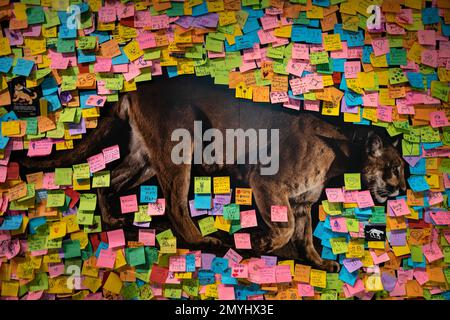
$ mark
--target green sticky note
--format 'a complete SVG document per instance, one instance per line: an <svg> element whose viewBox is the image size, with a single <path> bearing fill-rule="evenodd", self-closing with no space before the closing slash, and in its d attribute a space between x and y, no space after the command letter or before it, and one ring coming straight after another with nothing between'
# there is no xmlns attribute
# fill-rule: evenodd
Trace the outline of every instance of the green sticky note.
<svg viewBox="0 0 450 320"><path fill-rule="evenodd" d="M283 59L284 55L284 46L276 47L269 46L267 49L267 51L266 55L271 58L276 59Z"/></svg>
<svg viewBox="0 0 450 320"><path fill-rule="evenodd" d="M58 120L58 122L66 123L70 123L74 122L75 117L77 108L64 108L60 114L60 116ZM69 82L66 82L66 85L72 86L71 85L70 79ZM75 88L76 86L76 81L75 83ZM68 78L72 78L70 77L65 77ZM63 91L67 91L69 90L65 90ZM73 89L68 89L71 90Z"/></svg>
<svg viewBox="0 0 450 320"><path fill-rule="evenodd" d="M229 72L220 70L221 71L216 71L214 79L214 84L221 85L228 85L229 83Z"/></svg>
<svg viewBox="0 0 450 320"><path fill-rule="evenodd" d="M110 185L110 172L109 170L107 171L99 171L93 174L92 187L93 188L105 187L109 187Z"/></svg>
<svg viewBox="0 0 450 320"><path fill-rule="evenodd" d="M241 52L228 52L226 53L225 62L227 70L229 70L240 67L242 63L242 57L240 53Z"/></svg>
<svg viewBox="0 0 450 320"><path fill-rule="evenodd" d="M64 39L58 38L56 45L58 53L71 53L75 51L75 40L69 39Z"/></svg>
<svg viewBox="0 0 450 320"><path fill-rule="evenodd" d="M134 248L126 248L125 252L126 258L127 263L131 266L135 266L145 264L146 262L145 255L144 246L140 246L142 247Z"/></svg>
<svg viewBox="0 0 450 320"><path fill-rule="evenodd" d="M64 123L60 122L56 122L56 128L45 133L46 137L50 138L54 138L56 139L65 137L64 136Z"/></svg>
<svg viewBox="0 0 450 320"><path fill-rule="evenodd" d="M435 81L431 81L431 93L432 97L439 99L443 101L448 102L448 96L450 92L450 88L446 82Z"/></svg>
<svg viewBox="0 0 450 320"><path fill-rule="evenodd" d="M156 240L157 238L158 243L163 239L169 239L174 237L173 233L172 233L171 229L168 229L164 231L160 233L159 232L156 236Z"/></svg>
<svg viewBox="0 0 450 320"><path fill-rule="evenodd" d="M347 218L346 221L347 228L349 232L359 232L359 223L357 219L351 218Z"/></svg>
<svg viewBox="0 0 450 320"><path fill-rule="evenodd" d="M338 238L332 238L329 240L332 247L332 251L334 255L346 253L348 250L348 245L346 239L347 238L340 237Z"/></svg>
<svg viewBox="0 0 450 320"><path fill-rule="evenodd" d="M278 74L288 75L289 74L286 70L287 66L284 60L283 62L274 61L273 64L273 71Z"/></svg>
<svg viewBox="0 0 450 320"><path fill-rule="evenodd" d="M405 140L402 140L402 154L405 156L419 156L420 154L420 144L416 143L411 143Z"/></svg>
<svg viewBox="0 0 450 320"><path fill-rule="evenodd" d="M161 55L161 50L156 48L149 48L144 50L144 59L147 60L152 60L159 59Z"/></svg>
<svg viewBox="0 0 450 320"><path fill-rule="evenodd" d="M81 163L83 164L79 164L73 165L73 179L77 180L84 179L89 179L90 177L90 168L88 163Z"/></svg>
<svg viewBox="0 0 450 320"><path fill-rule="evenodd" d="M61 92L62 91L68 91L75 90L77 87L77 77L75 76L62 76ZM65 108L68 109L75 109L73 108Z"/></svg>
<svg viewBox="0 0 450 320"><path fill-rule="evenodd" d="M65 202L65 194L63 190L50 190L49 192L48 190L47 203L47 208L57 207L61 207L64 206Z"/></svg>
<svg viewBox="0 0 450 320"><path fill-rule="evenodd" d="M438 129L435 129L430 126L425 126L421 128L421 141L426 143L429 142L431 143L435 142L439 142L441 141L440 134Z"/></svg>
<svg viewBox="0 0 450 320"><path fill-rule="evenodd" d="M197 297L198 295L199 282L198 279L183 279L182 282L182 287L183 291L187 293L188 295L193 297Z"/></svg>
<svg viewBox="0 0 450 320"><path fill-rule="evenodd" d="M223 206L223 217L228 220L240 220L240 206L237 204L229 204Z"/></svg>
<svg viewBox="0 0 450 320"><path fill-rule="evenodd" d="M121 294L126 300L133 300L133 299L138 297L140 293L139 288L135 282L131 282L133 283L124 283L126 284L122 287Z"/></svg>
<svg viewBox="0 0 450 320"><path fill-rule="evenodd" d="M93 36L84 36L79 38L78 39L78 48L84 50L88 50L95 49L97 41L97 38Z"/></svg>
<svg viewBox="0 0 450 320"><path fill-rule="evenodd" d="M37 134L38 132L38 124L37 117L32 117L24 119L27 121L26 127L26 133L27 135L32 134Z"/></svg>
<svg viewBox="0 0 450 320"><path fill-rule="evenodd" d="M56 185L64 186L71 185L72 185L72 168L56 168L55 171L55 181Z"/></svg>
<svg viewBox="0 0 450 320"><path fill-rule="evenodd" d="M360 173L345 173L344 175L344 179L345 189L348 190L361 190L361 177Z"/></svg>
<svg viewBox="0 0 450 320"><path fill-rule="evenodd" d="M389 68L388 72L389 78L389 83L391 84L395 84L408 82L408 80L406 76L401 68Z"/></svg>
<svg viewBox="0 0 450 320"><path fill-rule="evenodd" d="M406 51L405 49L391 48L390 50L389 61L389 65L405 65L407 64L407 60ZM404 40L402 39L401 39L402 41Z"/></svg>
<svg viewBox="0 0 450 320"><path fill-rule="evenodd" d="M26 13L28 22L28 24L40 24L44 23L45 18L44 13L43 7L39 6L32 6L34 7L29 7L26 9Z"/></svg>
<svg viewBox="0 0 450 320"><path fill-rule="evenodd" d="M80 195L80 197L79 210L88 211L94 211L96 208L97 199L97 195L92 193L84 193Z"/></svg>
<svg viewBox="0 0 450 320"><path fill-rule="evenodd" d="M423 254L422 247L418 246L416 246L412 245L410 248L412 261L415 262L419 263L423 262Z"/></svg>
<svg viewBox="0 0 450 320"><path fill-rule="evenodd" d="M93 216L93 222L89 225L84 225L83 231L85 232L83 233L98 233L102 232L102 223L101 216L96 215L98 216Z"/></svg>
<svg viewBox="0 0 450 320"><path fill-rule="evenodd" d="M223 50L223 41L215 39L210 36L207 36L205 46L206 50L214 52L222 52Z"/></svg>
<svg viewBox="0 0 450 320"><path fill-rule="evenodd" d="M40 272L36 274L34 279L33 280L29 282L28 287L29 291L32 292L39 291L48 290L48 276L46 272Z"/></svg>
<svg viewBox="0 0 450 320"><path fill-rule="evenodd" d="M214 218L211 216L209 216L198 221L199 226L202 236L204 236L208 235L217 231L217 229L214 225Z"/></svg>
<svg viewBox="0 0 450 320"><path fill-rule="evenodd" d="M92 211L88 211L78 210L76 216L77 214L77 224L82 225L92 225L94 222L94 212Z"/></svg>
<svg viewBox="0 0 450 320"><path fill-rule="evenodd" d="M48 28L59 25L60 23L59 17L57 11L49 10L48 10L44 12L45 16L45 22L43 26L46 28Z"/></svg>
<svg viewBox="0 0 450 320"><path fill-rule="evenodd" d="M449 158L445 158L443 159L442 159L440 164L439 167L439 171L443 173L450 173L450 160Z"/></svg>
<svg viewBox="0 0 450 320"><path fill-rule="evenodd" d="M324 64L328 64L329 59L328 52L326 51L321 51L317 52L314 52L310 53L310 61L311 65Z"/></svg>
<svg viewBox="0 0 450 320"><path fill-rule="evenodd" d="M182 290L181 285L175 284L165 284L164 287L163 293L164 297L169 298L176 299L180 299L182 294Z"/></svg>
<svg viewBox="0 0 450 320"><path fill-rule="evenodd" d="M78 240L66 240L63 242L64 258L67 259L68 259L81 256L80 241Z"/></svg>
<svg viewBox="0 0 450 320"><path fill-rule="evenodd" d="M240 220L231 220L230 231L229 229L229 234L231 234L231 235L238 231L242 229L240 224Z"/></svg>
<svg viewBox="0 0 450 320"><path fill-rule="evenodd" d="M327 273L326 280L326 289L335 290L339 290L342 288L343 284L341 280L339 278L339 274L337 273Z"/></svg>
<svg viewBox="0 0 450 320"><path fill-rule="evenodd" d="M444 262L445 263L447 264L450 263L450 247L448 246L444 247L443 246Z"/></svg>
<svg viewBox="0 0 450 320"><path fill-rule="evenodd" d="M211 177L195 177L194 182L194 193L199 194L211 194Z"/></svg>

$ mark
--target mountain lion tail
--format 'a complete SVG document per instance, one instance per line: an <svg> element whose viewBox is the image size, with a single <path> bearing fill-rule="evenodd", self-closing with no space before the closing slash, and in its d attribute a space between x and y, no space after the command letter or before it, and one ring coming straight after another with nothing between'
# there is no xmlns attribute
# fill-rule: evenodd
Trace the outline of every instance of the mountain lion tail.
<svg viewBox="0 0 450 320"><path fill-rule="evenodd" d="M65 150L62 152L57 152L49 156L39 158L25 157L20 162L22 166L34 170L40 170L59 167L65 167L85 162L87 158L96 153L101 152L101 148L116 144L110 139L115 135L123 135L124 132L129 131L129 126L127 121L128 117L128 111L131 105L131 95L125 94L108 110L107 114L99 118L98 126L90 132L75 145L73 149Z"/></svg>

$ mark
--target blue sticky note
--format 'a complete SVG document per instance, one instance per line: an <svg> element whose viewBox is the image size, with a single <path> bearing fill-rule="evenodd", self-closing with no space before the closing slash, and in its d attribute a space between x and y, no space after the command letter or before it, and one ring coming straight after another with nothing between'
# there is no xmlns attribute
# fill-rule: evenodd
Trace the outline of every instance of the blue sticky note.
<svg viewBox="0 0 450 320"><path fill-rule="evenodd" d="M0 134L0 149L5 149L8 143L10 138L9 137L5 137Z"/></svg>
<svg viewBox="0 0 450 320"><path fill-rule="evenodd" d="M214 284L215 282L215 274L213 271L207 270L199 270L198 273L199 284L201 285Z"/></svg>
<svg viewBox="0 0 450 320"><path fill-rule="evenodd" d="M117 56L112 58L112 65L126 64L129 63L129 59L128 58L125 54L123 50L123 47L119 47L121 54Z"/></svg>
<svg viewBox="0 0 450 320"><path fill-rule="evenodd" d="M14 111L11 111L1 117L0 120L0 122L7 121L18 120L18 118Z"/></svg>
<svg viewBox="0 0 450 320"><path fill-rule="evenodd" d="M210 195L195 194L194 197L194 208L197 209L211 209L212 205L212 196Z"/></svg>
<svg viewBox="0 0 450 320"><path fill-rule="evenodd" d="M51 112L53 112L61 108L62 107L61 103L57 94L51 94L43 97L48 101L48 110Z"/></svg>
<svg viewBox="0 0 450 320"><path fill-rule="evenodd" d="M348 47L351 47L364 46L364 33L361 29L357 32L353 32L345 30L342 32L345 34L347 34L347 41Z"/></svg>
<svg viewBox="0 0 450 320"><path fill-rule="evenodd" d="M258 37L256 32L254 31L244 35L235 37L236 45L236 49L239 50L247 49L252 48L255 43L259 43L259 37Z"/></svg>
<svg viewBox="0 0 450 320"><path fill-rule="evenodd" d="M363 102L362 95L356 93L351 91L346 91L344 94L345 101L348 107L349 106L357 106L362 105Z"/></svg>
<svg viewBox="0 0 450 320"><path fill-rule="evenodd" d="M207 6L206 1L203 1L202 4L197 5L192 8L192 16L196 17L199 16L203 15L208 13L208 9Z"/></svg>
<svg viewBox="0 0 450 320"><path fill-rule="evenodd" d="M426 173L426 162L425 158L421 158L416 164L414 167L410 166L410 173L416 175L425 175Z"/></svg>
<svg viewBox="0 0 450 320"><path fill-rule="evenodd" d="M9 216L5 217L5 218L2 225L0 226L0 230L18 230L20 227L22 223L23 217L22 215L18 215L14 216Z"/></svg>
<svg viewBox="0 0 450 320"><path fill-rule="evenodd" d="M265 15L264 14L263 10L259 9L253 9L253 8L249 6L246 6L242 8L245 11L249 14L249 18L260 18Z"/></svg>
<svg viewBox="0 0 450 320"><path fill-rule="evenodd" d="M320 29L310 28L308 27L307 29L306 38L305 42L313 44L321 44L322 42L322 30Z"/></svg>
<svg viewBox="0 0 450 320"><path fill-rule="evenodd" d="M416 176L412 176L407 179L409 185L413 191L414 192L419 192L429 190L430 188L423 175L414 175Z"/></svg>
<svg viewBox="0 0 450 320"><path fill-rule="evenodd" d="M69 28L66 23L62 24L59 27L58 37L61 39L75 39L77 36L77 29L75 28Z"/></svg>
<svg viewBox="0 0 450 320"><path fill-rule="evenodd" d="M94 52L85 50L77 49L77 53L78 63L89 63L94 62L96 61L96 57Z"/></svg>
<svg viewBox="0 0 450 320"><path fill-rule="evenodd" d="M224 258L216 257L214 257L211 264L211 269L214 273L218 274L222 274L228 267L228 259Z"/></svg>
<svg viewBox="0 0 450 320"><path fill-rule="evenodd" d="M80 108L91 108L91 107L86 105L86 103L88 99L91 95L95 95L97 94L96 90L90 90L86 91L80 91Z"/></svg>
<svg viewBox="0 0 450 320"><path fill-rule="evenodd" d="M196 267L195 264L195 255L191 254L187 254L186 257L186 272L195 272Z"/></svg>
<svg viewBox="0 0 450 320"><path fill-rule="evenodd" d="M111 37L107 31L100 31L96 30L89 35L97 37L98 41L99 45L100 44L109 40L110 40Z"/></svg>
<svg viewBox="0 0 450 320"><path fill-rule="evenodd" d="M101 242L100 243L95 253L96 258L98 258L101 250L105 250L108 249L109 245L107 243Z"/></svg>
<svg viewBox="0 0 450 320"><path fill-rule="evenodd" d="M412 87L422 89L424 89L423 78L421 73L415 72L406 72L406 75L408 80Z"/></svg>
<svg viewBox="0 0 450 320"><path fill-rule="evenodd" d="M237 279L232 277L231 274L231 268L229 268L225 270L221 277L221 283L225 285L237 285L238 283Z"/></svg>
<svg viewBox="0 0 450 320"><path fill-rule="evenodd" d="M362 62L366 64L371 63L370 60L370 56L373 51L373 47L371 46L367 46L367 45L363 47L362 60Z"/></svg>
<svg viewBox="0 0 450 320"><path fill-rule="evenodd" d="M9 57L0 57L0 72L4 73L8 73L10 69L11 68L13 63L13 59Z"/></svg>
<svg viewBox="0 0 450 320"><path fill-rule="evenodd" d="M346 59L335 59L331 58L333 65L333 71L338 72L343 72L345 71L344 66Z"/></svg>
<svg viewBox="0 0 450 320"><path fill-rule="evenodd" d="M167 66L166 68L168 75L169 78L172 78L178 76L178 71L176 66Z"/></svg>
<svg viewBox="0 0 450 320"><path fill-rule="evenodd" d="M18 57L17 62L13 69L13 73L17 75L25 76L29 76L30 73L34 65L34 62L29 60L19 58Z"/></svg>
<svg viewBox="0 0 450 320"><path fill-rule="evenodd" d="M58 88L58 85L55 80L54 77L46 77L42 83L41 85L42 93L44 96L52 94L57 92Z"/></svg>
<svg viewBox="0 0 450 320"><path fill-rule="evenodd" d="M157 186L147 185L141 185L140 188L140 203L155 203L157 199L158 192L157 191Z"/></svg>
<svg viewBox="0 0 450 320"><path fill-rule="evenodd" d="M31 219L30 218L28 225L29 233L32 234L36 234L36 229L40 226L46 223L46 217L39 217Z"/></svg>
<svg viewBox="0 0 450 320"><path fill-rule="evenodd" d="M308 28L306 26L300 25L295 25L292 27L291 38L292 42L302 42L306 41L307 37Z"/></svg>
<svg viewBox="0 0 450 320"><path fill-rule="evenodd" d="M321 256L323 259L332 260L336 260L337 256L334 254L333 253L331 248L327 247L323 247L322 250Z"/></svg>
<svg viewBox="0 0 450 320"><path fill-rule="evenodd" d="M327 7L331 6L330 5L330 0L312 0L312 4L316 6Z"/></svg>
<svg viewBox="0 0 450 320"><path fill-rule="evenodd" d="M253 31L258 31L260 28L260 26L257 18L248 18L244 26L243 30L242 30L244 34L246 34Z"/></svg>
<svg viewBox="0 0 450 320"><path fill-rule="evenodd" d="M434 7L430 8L426 8L422 9L422 21L424 25L439 23L439 11L437 7Z"/></svg>
<svg viewBox="0 0 450 320"><path fill-rule="evenodd" d="M339 273L339 279L346 283L347 283L352 286L354 286L358 277L359 270L357 270L352 273L351 273L347 270L345 266L343 267L342 267Z"/></svg>

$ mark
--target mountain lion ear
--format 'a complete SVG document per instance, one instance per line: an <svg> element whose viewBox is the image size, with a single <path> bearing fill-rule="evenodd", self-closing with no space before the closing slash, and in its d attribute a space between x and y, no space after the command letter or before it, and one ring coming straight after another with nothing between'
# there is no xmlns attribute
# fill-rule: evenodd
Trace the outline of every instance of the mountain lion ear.
<svg viewBox="0 0 450 320"><path fill-rule="evenodd" d="M399 144L400 140L398 137L392 144L392 146L396 148Z"/></svg>
<svg viewBox="0 0 450 320"><path fill-rule="evenodd" d="M370 132L366 142L366 153L371 156L375 157L379 157L382 155L383 143L380 137L372 132Z"/></svg>

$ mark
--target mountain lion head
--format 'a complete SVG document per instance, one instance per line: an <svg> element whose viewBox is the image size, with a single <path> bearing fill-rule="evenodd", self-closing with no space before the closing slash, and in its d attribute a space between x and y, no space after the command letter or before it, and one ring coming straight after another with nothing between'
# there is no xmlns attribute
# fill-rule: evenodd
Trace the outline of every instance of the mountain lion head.
<svg viewBox="0 0 450 320"><path fill-rule="evenodd" d="M385 146L379 136L375 134L370 134L366 143L366 158L363 166L362 175L362 180L365 186L370 190L372 195L379 203L383 203L390 197L394 197L400 194L400 189L405 192L406 186L404 172L404 165L401 156L395 147L395 144Z"/></svg>

